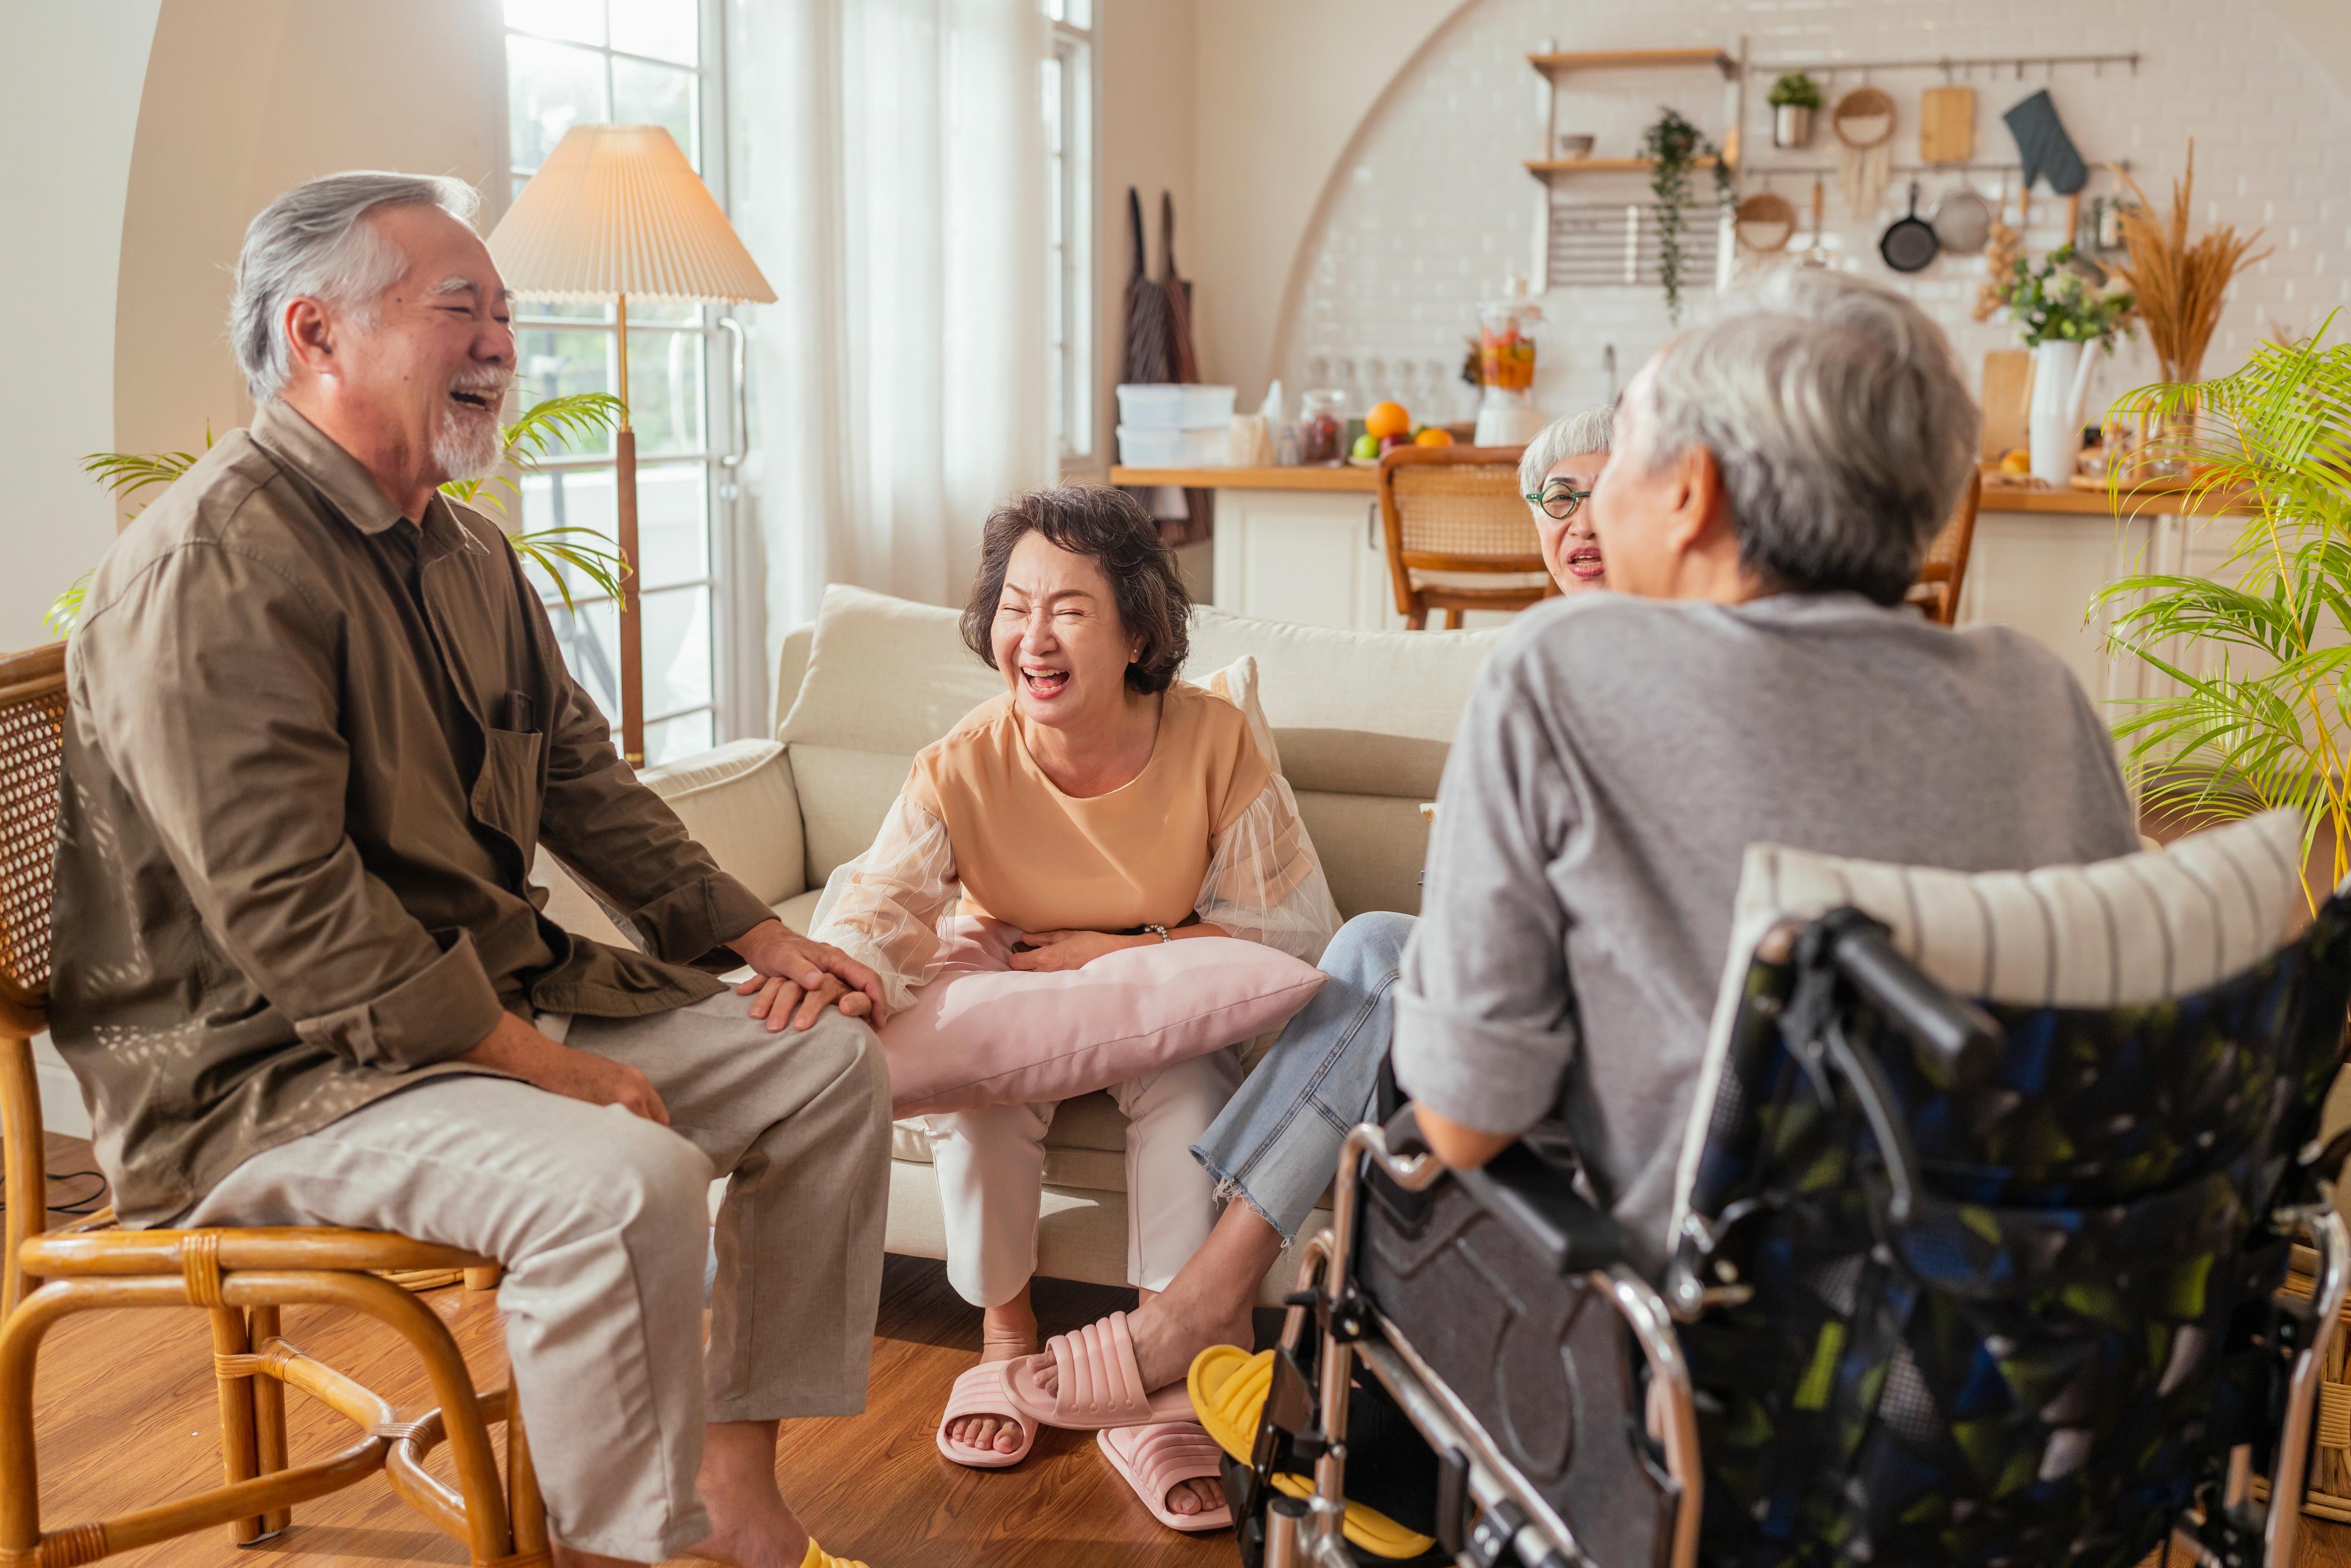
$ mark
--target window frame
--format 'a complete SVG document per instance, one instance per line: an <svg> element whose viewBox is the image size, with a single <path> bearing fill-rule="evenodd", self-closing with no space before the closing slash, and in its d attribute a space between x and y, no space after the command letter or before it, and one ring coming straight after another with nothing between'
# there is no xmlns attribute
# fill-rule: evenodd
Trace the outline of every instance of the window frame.
<svg viewBox="0 0 2351 1568"><path fill-rule="evenodd" d="M747 411L735 385L727 308L697 307L693 320L650 319L632 308L628 329L637 344L652 335L690 333L701 338L701 439L692 449L639 454L640 487L646 470L693 464L702 469L705 570L701 576L638 590L640 614L620 619L619 638L642 640L650 601L701 590L707 595L710 692L708 702L643 714L650 766L658 753L653 732L668 721L709 712L711 745L764 733L761 634L763 592L740 567L749 556L738 538L742 494L726 457L739 452ZM507 25L501 11L491 31L496 44L496 173L485 232L511 206L519 179L514 168L507 39L518 37L597 53L604 60L604 112L612 112L614 61L636 62L695 75L696 148L686 150L724 211L731 214L725 0L690 0L697 11L697 60L692 67L610 46L609 15L604 45L585 44ZM512 320L517 335L546 329L600 334L606 345L603 388L611 391L617 373L617 322L609 302L594 317L545 315L546 301L520 301ZM537 472L613 473L616 462L610 455L552 457L535 465ZM615 596L590 591L572 594L580 616L614 602ZM561 609L561 598L534 580L552 615ZM612 728L617 747L622 727L615 713Z"/></svg>
<svg viewBox="0 0 2351 1568"><path fill-rule="evenodd" d="M1049 419L1056 432L1057 458L1065 469L1092 468L1102 446L1097 428L1095 350L1096 302L1095 225L1099 113L1096 33L1089 5L1042 0L1049 37L1049 57L1059 68L1056 110L1061 147L1058 159L1048 143L1048 257L1053 259L1060 308L1048 322ZM1060 243L1052 236L1058 223Z"/></svg>

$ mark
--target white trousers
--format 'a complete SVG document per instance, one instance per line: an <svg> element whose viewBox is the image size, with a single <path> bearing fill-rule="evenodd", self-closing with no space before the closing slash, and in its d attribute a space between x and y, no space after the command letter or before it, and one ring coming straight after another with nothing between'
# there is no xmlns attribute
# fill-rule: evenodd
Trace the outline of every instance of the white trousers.
<svg viewBox="0 0 2351 1568"><path fill-rule="evenodd" d="M1048 1134L1057 1105L1047 1103L989 1106L925 1117L942 1202L949 1281L966 1300L984 1308L1000 1305L1017 1296L1034 1274ZM1228 1048L1109 1088L1126 1121L1125 1174L1128 1222L1128 1282L1141 1289L1162 1291L1208 1235L1215 1218L1214 1183L1189 1152L1229 1099L1241 1079L1237 1050Z"/></svg>

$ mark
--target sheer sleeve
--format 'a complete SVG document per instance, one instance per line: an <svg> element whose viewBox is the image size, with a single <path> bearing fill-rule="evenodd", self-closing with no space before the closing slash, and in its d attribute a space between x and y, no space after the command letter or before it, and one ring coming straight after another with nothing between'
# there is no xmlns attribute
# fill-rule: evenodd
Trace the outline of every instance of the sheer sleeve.
<svg viewBox="0 0 2351 1568"><path fill-rule="evenodd" d="M1210 863L1195 908L1200 919L1241 937L1269 946L1314 964L1342 923L1326 880L1287 781L1275 771L1255 800L1217 836L1211 846Z"/></svg>
<svg viewBox="0 0 2351 1568"><path fill-rule="evenodd" d="M912 1005L912 992L935 974L940 942L936 927L957 896L958 878L949 837L942 821L906 794L900 793L870 849L835 870L818 905L808 935L836 946L875 970L882 980L893 1013Z"/></svg>

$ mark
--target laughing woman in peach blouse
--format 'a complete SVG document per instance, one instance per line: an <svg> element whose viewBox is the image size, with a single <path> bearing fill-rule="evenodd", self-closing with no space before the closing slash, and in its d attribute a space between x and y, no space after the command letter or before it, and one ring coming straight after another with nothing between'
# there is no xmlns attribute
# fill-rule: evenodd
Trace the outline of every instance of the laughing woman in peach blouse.
<svg viewBox="0 0 2351 1568"><path fill-rule="evenodd" d="M1019 496L990 517L963 635L1008 685L919 756L872 848L831 878L811 931L876 970L895 1009L935 971L939 922L952 913L989 915L1022 932L1021 969L1070 969L1123 947L1219 935L1262 942L1312 964L1341 922L1290 794L1244 711L1217 694L1175 679L1186 655L1189 599L1151 519L1122 491L1067 486ZM1005 1104L928 1117L952 1283L985 1313L982 1364L959 1378L937 1438L947 1458L983 1468L1018 1463L1040 1424L1106 1426L1071 1415L1054 1396L1055 1370L1073 1354L1106 1358L1114 1382L1124 1315L1116 1314L1040 1356L1030 1290L1050 1105ZM1196 1249L1215 1221L1213 1183L1188 1153L1238 1083L1239 1064L1229 1048L1113 1087L1128 1122L1129 1280L1148 1301ZM1184 1529L1226 1522L1210 1446L1176 1419L1105 1430L1104 1445L1156 1514Z"/></svg>

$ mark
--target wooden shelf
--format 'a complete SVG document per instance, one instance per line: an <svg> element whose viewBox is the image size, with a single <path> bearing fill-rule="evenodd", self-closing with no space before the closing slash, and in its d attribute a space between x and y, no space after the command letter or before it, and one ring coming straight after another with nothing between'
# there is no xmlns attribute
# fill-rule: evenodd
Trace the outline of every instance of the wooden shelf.
<svg viewBox="0 0 2351 1568"><path fill-rule="evenodd" d="M1711 66L1728 78L1737 70L1737 60L1720 48L1689 48L1530 54L1527 57L1532 68L1549 74L1598 69Z"/></svg>
<svg viewBox="0 0 2351 1568"><path fill-rule="evenodd" d="M1530 172L1542 179L1561 173L1648 173L1655 166L1655 160L1642 158L1582 158L1573 159L1527 160L1524 166ZM1721 160L1710 155L1691 160L1691 168L1711 171Z"/></svg>
<svg viewBox="0 0 2351 1568"><path fill-rule="evenodd" d="M1377 489L1378 469L1344 465L1303 465L1287 467L1220 467L1172 469L1113 466L1110 482L1118 486L1139 486L1370 493Z"/></svg>

